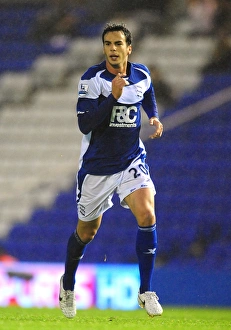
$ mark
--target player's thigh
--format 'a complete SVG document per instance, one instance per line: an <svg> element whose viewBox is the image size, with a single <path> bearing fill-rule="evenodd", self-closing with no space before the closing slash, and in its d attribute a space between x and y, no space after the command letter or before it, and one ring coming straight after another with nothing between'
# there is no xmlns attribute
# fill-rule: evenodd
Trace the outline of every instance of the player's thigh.
<svg viewBox="0 0 231 330"><path fill-rule="evenodd" d="M91 221L96 219L108 209L113 206L112 199L113 193L117 186L121 176L123 172L112 175L106 176L102 176L86 175L84 179L78 194L79 198L77 202L78 208L78 218L85 222Z"/></svg>
<svg viewBox="0 0 231 330"><path fill-rule="evenodd" d="M154 224L155 224L156 220L155 215L154 194L154 192L152 188L142 188L133 192L127 196L126 196L124 200L136 218L139 226L150 226Z"/></svg>

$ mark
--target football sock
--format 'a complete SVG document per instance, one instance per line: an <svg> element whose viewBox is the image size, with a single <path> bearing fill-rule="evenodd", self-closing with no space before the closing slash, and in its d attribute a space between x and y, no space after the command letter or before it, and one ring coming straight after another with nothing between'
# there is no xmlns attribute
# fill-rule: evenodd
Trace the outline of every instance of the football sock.
<svg viewBox="0 0 231 330"><path fill-rule="evenodd" d="M156 224L149 227L138 227L136 242L136 251L138 259L139 264L140 280L140 293L143 293L147 291L152 291L152 278L154 267L156 253L157 243L157 239Z"/></svg>
<svg viewBox="0 0 231 330"><path fill-rule="evenodd" d="M70 237L68 241L67 248L66 260L65 265L65 271L63 280L63 284L64 290L69 290L73 291L74 290L75 280L75 276L79 263L83 256L85 251L86 247L87 244L83 243L79 237L76 231L70 236Z"/></svg>

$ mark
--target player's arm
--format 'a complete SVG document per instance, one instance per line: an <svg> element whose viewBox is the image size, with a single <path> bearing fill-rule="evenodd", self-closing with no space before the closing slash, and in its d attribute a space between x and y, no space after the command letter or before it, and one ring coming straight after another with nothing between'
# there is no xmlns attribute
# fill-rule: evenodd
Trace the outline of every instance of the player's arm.
<svg viewBox="0 0 231 330"><path fill-rule="evenodd" d="M115 105L117 100L114 98L112 94L111 94L106 98L99 104L99 98L95 99L83 98L79 98L77 104L77 109L78 123L80 131L84 134L87 134L93 130L105 120L110 114L114 105Z"/></svg>
<svg viewBox="0 0 231 330"><path fill-rule="evenodd" d="M161 137L161 136L163 132L163 126L159 119L158 110L156 101L154 91L152 84L148 90L144 95L144 99L142 104L143 108L147 115L149 119L149 124L152 126L154 126L154 133L148 137L152 139Z"/></svg>

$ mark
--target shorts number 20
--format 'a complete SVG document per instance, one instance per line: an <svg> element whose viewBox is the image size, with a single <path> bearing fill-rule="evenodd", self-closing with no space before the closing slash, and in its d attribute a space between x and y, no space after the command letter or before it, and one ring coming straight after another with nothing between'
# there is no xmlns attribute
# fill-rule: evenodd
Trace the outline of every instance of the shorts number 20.
<svg viewBox="0 0 231 330"><path fill-rule="evenodd" d="M136 168L132 168L129 170L129 172L133 172L134 178L136 178L141 175L138 171L140 171ZM145 174L147 175L148 174L148 170L143 164L139 164L138 166L141 171Z"/></svg>

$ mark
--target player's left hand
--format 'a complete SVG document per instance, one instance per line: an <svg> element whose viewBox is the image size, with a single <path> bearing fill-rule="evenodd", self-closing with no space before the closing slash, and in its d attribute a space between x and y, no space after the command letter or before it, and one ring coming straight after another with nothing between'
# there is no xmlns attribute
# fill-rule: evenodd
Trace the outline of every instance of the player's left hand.
<svg viewBox="0 0 231 330"><path fill-rule="evenodd" d="M162 136L163 130L163 126L161 122L160 122L158 118L154 117L152 117L149 119L149 123L151 126L155 126L155 132L151 135L148 137L152 139L156 138L160 138Z"/></svg>

